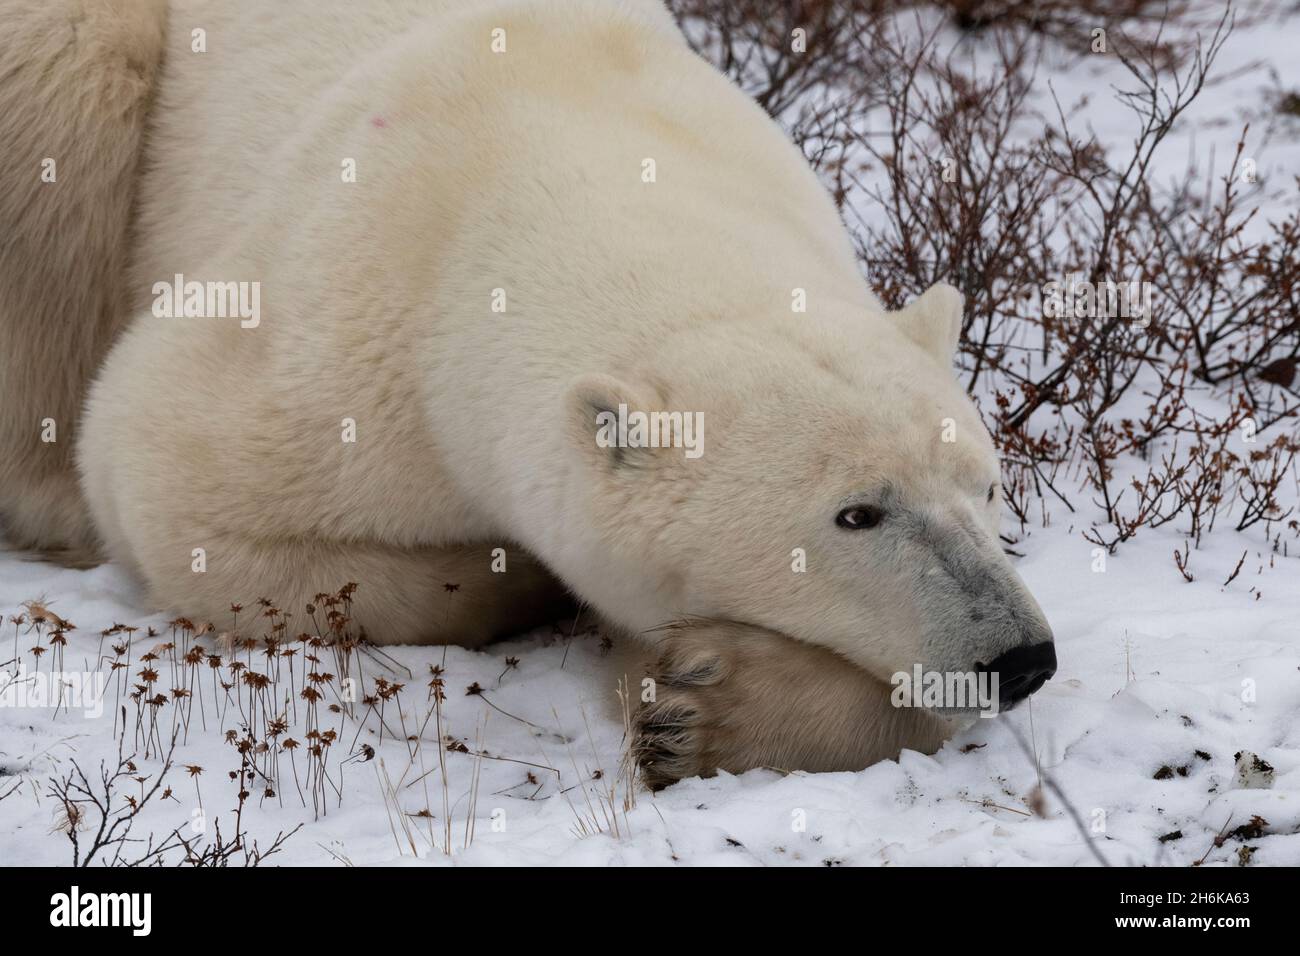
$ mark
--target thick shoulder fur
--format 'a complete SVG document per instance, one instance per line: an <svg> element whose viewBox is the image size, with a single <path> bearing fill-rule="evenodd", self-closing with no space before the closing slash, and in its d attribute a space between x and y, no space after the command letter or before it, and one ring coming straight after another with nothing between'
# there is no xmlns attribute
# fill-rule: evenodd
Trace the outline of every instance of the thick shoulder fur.
<svg viewBox="0 0 1300 956"><path fill-rule="evenodd" d="M93 538L72 465L79 411L90 379L121 324L129 226L146 116L161 55L166 7L164 0L0 0L0 273L0 526L11 544L50 550L86 550Z"/></svg>

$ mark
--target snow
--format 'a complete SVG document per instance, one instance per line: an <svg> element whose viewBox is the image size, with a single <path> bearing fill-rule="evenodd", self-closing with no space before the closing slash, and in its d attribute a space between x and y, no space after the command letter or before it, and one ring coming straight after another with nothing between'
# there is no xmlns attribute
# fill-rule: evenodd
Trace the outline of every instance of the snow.
<svg viewBox="0 0 1300 956"><path fill-rule="evenodd" d="M1060 671L1026 707L975 724L932 757L911 752L858 773L780 775L764 770L684 782L656 794L637 792L635 807L618 821L622 835L577 836L593 769L615 773L623 739L613 687L623 659L594 637L540 633L479 652L446 649L447 730L476 750L479 731L488 754L559 768L558 776L533 768L540 787L525 782L528 766L482 759L474 840L462 847L475 759L470 753L447 753L454 853L443 854L439 774L403 791L399 802L410 814L430 806L434 833L418 820L416 845L425 863L626 865L649 864L1088 864L1096 862L1084 838L1049 792L1045 818L1029 813L1039 772L1016 740L1031 741L1040 766L1067 795L1101 853L1113 864L1233 863L1240 840L1213 847L1215 835L1259 816L1268 822L1252 864L1300 864L1300 654L1300 565L1253 554L1237 581L1225 588L1214 580L1184 583L1168 557L1176 535L1133 542L1095 573L1091 546L1064 527L1031 535L1018 565L1056 629ZM64 836L51 832L58 808L43 783L75 759L87 772L116 754L111 713L95 721L74 712L0 707L0 766L24 782L0 807L0 861L7 865L58 864L71 860ZM255 791L245 815L249 834L263 843L305 821L276 860L284 864L391 863L412 858L410 846L393 836L377 773L380 758L394 780L409 763L407 746L389 737L380 745L372 721L360 739L377 747L378 759L345 767L342 806L334 798L318 820L282 782L283 807ZM119 569L59 570L8 553L0 557L0 606L13 613L32 596L58 595L57 612L80 626L68 638L66 671L93 659L99 639L91 628L125 620L166 629L163 617L142 615L132 583ZM224 773L239 766L233 750L216 732L209 700L207 733L193 726L168 779L178 798L148 807L144 819L156 834L188 826L197 801L181 764L200 765L203 804L227 826L236 788ZM1252 751L1275 768L1276 780L1268 790L1236 787L1235 753ZM398 648L392 656L418 676L444 660L441 648ZM1235 564L1234 541L1210 541L1202 555ZM425 712L422 688L411 696L406 726L418 725ZM507 717L463 690L477 681L495 706L539 727ZM424 744L424 767L436 765L436 745ZM1256 682L1255 701L1242 700L1244 679ZM8 658L13 628L7 624L0 645ZM157 760L139 762L143 774L157 770ZM1183 838L1160 844L1157 837L1175 831Z"/></svg>
<svg viewBox="0 0 1300 956"><path fill-rule="evenodd" d="M1260 530L1217 529L1191 554L1192 583L1181 576L1170 557L1184 540L1179 523L1142 533L1099 566L1085 539L1088 517L1055 509L1049 527L1027 529L1017 548L1017 567L1055 628L1059 672L1027 705L995 719L977 721L932 757L910 752L857 773L782 775L761 770L690 780L653 795L642 789L624 814L620 789L612 832L599 795L617 779L624 738L619 703L613 692L627 661L594 633L544 630L477 652L457 648L391 648L391 671L368 659L365 674L406 682L404 726L418 728L426 714L431 664L445 667L444 729L471 751L446 753L452 846L444 853L442 781L431 723L413 759L410 747L367 720L356 747L368 742L378 755L341 766L343 800L331 790L322 816L303 806L290 776L264 801L254 786L242 819L249 836L263 844L303 823L272 862L296 865L1235 865L1241 845L1256 847L1250 865L1300 865L1300 560L1273 553ZM48 783L71 769L71 760L93 777L101 761L116 761L111 681L104 715L0 705L0 865L68 864ZM0 551L0 662L12 656L15 629L23 657L35 640L9 619L35 599L78 627L67 636L64 670L94 670L101 631L118 621L140 627L133 656L168 638L167 617L150 614L124 570L109 565L83 571L49 565L14 551ZM1284 86L1300 87L1281 12L1228 39L1216 72L1233 79L1211 86L1168 147L1159 177L1180 173L1188 156L1229 158L1245 114L1267 115L1262 91L1273 68ZM142 813L132 837L188 834L199 801L231 833L239 762L213 712L209 683L205 732L195 721L177 751L168 781L173 798L153 800ZM1131 132L1127 113L1112 104L1107 84L1126 85L1113 59L1057 57L1042 68L1064 103L1089 92L1093 127L1122 149ZM1258 155L1264 211L1277 213L1293 196L1300 141L1294 128L1273 132ZM1274 769L1245 788L1237 778L1237 753L1255 754ZM380 774L394 780L411 838L393 821ZM329 764L337 786L341 759L349 753L357 725L334 716L344 751ZM1266 822L1259 837L1216 839L1258 816ZM160 768L158 759L137 760L141 775ZM474 840L465 846L466 819L473 815ZM1240 575L1223 584L1246 551Z"/></svg>

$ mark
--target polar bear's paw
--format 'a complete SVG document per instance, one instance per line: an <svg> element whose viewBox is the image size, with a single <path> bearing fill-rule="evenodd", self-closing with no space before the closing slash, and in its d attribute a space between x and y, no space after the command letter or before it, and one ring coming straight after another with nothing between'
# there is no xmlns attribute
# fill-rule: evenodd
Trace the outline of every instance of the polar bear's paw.
<svg viewBox="0 0 1300 956"><path fill-rule="evenodd" d="M665 670L655 679L655 700L642 708L636 717L634 750L643 781L653 790L658 790L683 778L712 775L717 769L716 759L707 756L717 750L716 738L720 733L718 708L712 701L721 670L720 662L713 661L691 671Z"/></svg>
<svg viewBox="0 0 1300 956"><path fill-rule="evenodd" d="M658 664L654 672L654 698L636 714L634 752L645 784L655 791L686 777L713 775L719 768L737 772L753 766L753 728L745 727L744 643L723 639L734 625L705 623L676 626L667 632Z"/></svg>
<svg viewBox="0 0 1300 956"><path fill-rule="evenodd" d="M696 619L660 631L660 657L654 676L654 696L635 716L634 753L646 784L656 790L690 776L710 776L722 769L734 774L761 767L785 772L857 770L879 760L896 758L903 747L932 754L951 731L946 722L919 708L895 708L888 685L828 649L766 629L734 622Z"/></svg>

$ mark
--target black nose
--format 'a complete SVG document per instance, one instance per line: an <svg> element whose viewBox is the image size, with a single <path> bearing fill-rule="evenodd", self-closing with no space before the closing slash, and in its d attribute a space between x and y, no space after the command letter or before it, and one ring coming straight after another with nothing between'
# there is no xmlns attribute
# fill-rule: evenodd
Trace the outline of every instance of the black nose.
<svg viewBox="0 0 1300 956"><path fill-rule="evenodd" d="M977 669L994 674L998 682L1000 709L1007 709L1036 692L1056 672L1056 659L1053 641L1047 641L1035 644L1018 646L1000 655L987 665L977 665Z"/></svg>

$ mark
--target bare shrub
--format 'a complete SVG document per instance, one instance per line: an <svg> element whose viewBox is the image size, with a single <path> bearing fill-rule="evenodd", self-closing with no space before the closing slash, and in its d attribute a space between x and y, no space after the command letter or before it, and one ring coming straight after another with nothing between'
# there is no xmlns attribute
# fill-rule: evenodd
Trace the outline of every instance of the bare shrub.
<svg viewBox="0 0 1300 956"><path fill-rule="evenodd" d="M936 281L950 281L966 295L959 369L1003 455L1005 500L1021 527L1048 522L1059 508L1088 522L1087 539L1110 551L1147 529L1173 526L1195 547L1221 517L1239 531L1259 527L1279 551L1300 528L1278 496L1294 481L1300 352L1300 214L1257 224L1243 128L1227 171L1205 180L1190 169L1180 182L1156 186L1151 173L1168 148L1169 135L1205 88L1235 21L1230 7L1215 21L1198 22L1193 43L1172 34L1202 8L1121 0L1075 3L960 0L941 4L951 25L983 33L987 62L977 66L966 50L942 48L942 20L869 2L740 4L679 0L671 5L692 31L696 46L782 120L831 190L855 238L864 273L887 306L895 309ZM1094 27L1106 27L1109 55L1122 65L1130 81L1115 96L1134 121L1131 141L1112 151L1079 125L1083 105L1036 97L1043 55L1085 54ZM1048 304L1052 287L1105 289L1082 310ZM802 25L809 39L808 54L791 47L791 32Z"/></svg>

